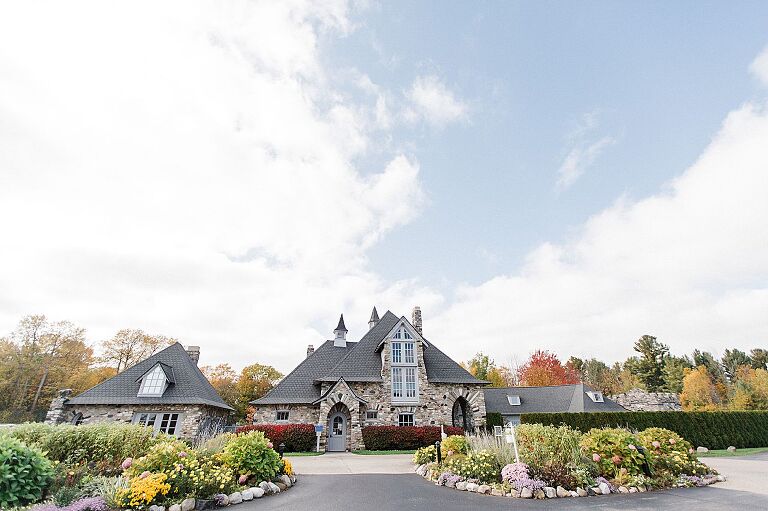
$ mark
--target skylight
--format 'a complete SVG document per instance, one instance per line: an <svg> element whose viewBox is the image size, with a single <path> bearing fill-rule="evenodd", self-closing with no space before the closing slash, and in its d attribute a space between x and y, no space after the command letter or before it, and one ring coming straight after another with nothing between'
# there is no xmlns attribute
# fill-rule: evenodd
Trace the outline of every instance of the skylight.
<svg viewBox="0 0 768 511"><path fill-rule="evenodd" d="M521 400L519 395L507 395L507 399L510 405L514 406L518 406L521 405Z"/></svg>
<svg viewBox="0 0 768 511"><path fill-rule="evenodd" d="M593 402L600 403L604 402L604 398L602 393L594 391L595 392L586 392L586 394L590 397Z"/></svg>
<svg viewBox="0 0 768 511"><path fill-rule="evenodd" d="M138 394L139 397L155 396L162 396L163 393L167 385L167 377L160 365L156 365L153 369L146 374L142 379L140 388Z"/></svg>

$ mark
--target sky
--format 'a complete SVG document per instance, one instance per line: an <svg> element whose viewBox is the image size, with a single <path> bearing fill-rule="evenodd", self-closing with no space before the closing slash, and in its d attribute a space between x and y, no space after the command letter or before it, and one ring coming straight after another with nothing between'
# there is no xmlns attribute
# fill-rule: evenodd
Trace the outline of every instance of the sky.
<svg viewBox="0 0 768 511"><path fill-rule="evenodd" d="M422 308L425 336L458 361L482 350L500 363L522 362L535 348L611 362L627 358L640 335L653 334L679 355L697 348L720 354L726 348L768 347L768 4L761 2L299 2L31 2L0 3L0 335L11 332L23 315L40 313L83 326L93 345L122 328L139 328L201 347L201 364L265 362L287 372L304 356L307 345L329 339L342 311L353 341L364 335L372 306L407 316L415 304Z"/></svg>

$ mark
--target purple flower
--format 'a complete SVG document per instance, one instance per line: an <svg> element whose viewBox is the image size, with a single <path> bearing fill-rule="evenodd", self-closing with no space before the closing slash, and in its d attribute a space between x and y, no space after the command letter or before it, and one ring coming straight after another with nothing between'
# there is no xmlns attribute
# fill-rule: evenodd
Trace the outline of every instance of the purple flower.
<svg viewBox="0 0 768 511"><path fill-rule="evenodd" d="M52 503L34 507L31 511L109 511L109 509L104 501L102 497L90 497L88 498L80 499L65 507L58 507Z"/></svg>
<svg viewBox="0 0 768 511"><path fill-rule="evenodd" d="M599 454L595 453L594 452L592 458L594 463L600 462L601 458L601 457Z"/></svg>
<svg viewBox="0 0 768 511"><path fill-rule="evenodd" d="M187 453L183 451L179 452L178 456L181 458L185 458L187 457Z"/></svg>
<svg viewBox="0 0 768 511"><path fill-rule="evenodd" d="M151 472L147 471L145 471L141 473L139 477L141 479L143 479L151 475Z"/></svg>
<svg viewBox="0 0 768 511"><path fill-rule="evenodd" d="M544 488L545 484L543 481L536 479L532 479L529 474L527 465L523 463L513 463L505 466L501 472L502 480L510 483L518 492L524 488L528 488L534 491L540 489Z"/></svg>

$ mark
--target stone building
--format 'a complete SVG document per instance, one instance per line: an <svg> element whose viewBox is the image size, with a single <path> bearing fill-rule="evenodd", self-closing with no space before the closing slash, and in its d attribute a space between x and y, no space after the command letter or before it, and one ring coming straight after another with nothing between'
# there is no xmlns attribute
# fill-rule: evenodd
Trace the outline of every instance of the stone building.
<svg viewBox="0 0 768 511"><path fill-rule="evenodd" d="M201 429L212 425L225 423L233 409L224 402L197 366L200 353L199 347L189 346L186 351L180 343L174 344L75 397L70 397L71 390L62 390L52 402L45 422L51 424L71 423L76 424L86 424L102 422L117 422L138 424L154 428L156 432L168 433L184 438L194 438Z"/></svg>
<svg viewBox="0 0 768 511"><path fill-rule="evenodd" d="M612 399L627 409L633 411L681 411L682 409L678 394L666 392L648 392L635 388L627 392L613 396Z"/></svg>
<svg viewBox="0 0 768 511"><path fill-rule="evenodd" d="M342 314L334 333L334 339L326 341L315 350L309 345L306 358L265 396L254 401L254 423L308 423L325 425L321 440L322 447L330 451L363 449L361 428L370 425L420 426L425 425L456 425L468 430L484 424L486 410L482 387L488 383L477 379L436 347L422 335L421 310L416 306L411 321L387 311L380 319L374 307L369 323L369 329L358 342L348 341Z"/></svg>

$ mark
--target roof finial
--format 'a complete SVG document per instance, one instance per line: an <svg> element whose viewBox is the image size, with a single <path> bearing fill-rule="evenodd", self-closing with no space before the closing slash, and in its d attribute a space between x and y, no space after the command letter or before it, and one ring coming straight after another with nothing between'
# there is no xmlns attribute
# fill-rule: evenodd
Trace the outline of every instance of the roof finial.
<svg viewBox="0 0 768 511"><path fill-rule="evenodd" d="M369 325L369 330L373 328L379 321L379 316L376 308L374 305L371 316L368 323Z"/></svg>

